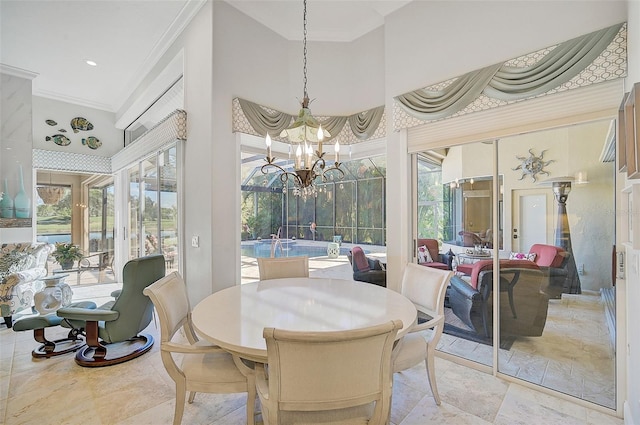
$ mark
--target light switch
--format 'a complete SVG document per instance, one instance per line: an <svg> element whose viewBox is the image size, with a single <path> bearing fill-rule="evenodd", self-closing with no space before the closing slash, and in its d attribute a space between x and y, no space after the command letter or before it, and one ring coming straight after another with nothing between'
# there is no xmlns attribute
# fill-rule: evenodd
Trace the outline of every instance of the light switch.
<svg viewBox="0 0 640 425"><path fill-rule="evenodd" d="M191 243L192 247L199 247L199 236L192 236L192 240Z"/></svg>

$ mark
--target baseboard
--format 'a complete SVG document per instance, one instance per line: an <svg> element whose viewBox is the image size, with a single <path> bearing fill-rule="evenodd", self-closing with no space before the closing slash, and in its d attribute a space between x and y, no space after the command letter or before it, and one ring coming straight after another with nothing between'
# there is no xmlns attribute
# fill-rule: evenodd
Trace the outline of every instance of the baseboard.
<svg viewBox="0 0 640 425"><path fill-rule="evenodd" d="M628 401L625 401L623 405L624 424L627 425L635 425L639 423L640 423L640 422L636 421L632 416L632 413L628 403Z"/></svg>

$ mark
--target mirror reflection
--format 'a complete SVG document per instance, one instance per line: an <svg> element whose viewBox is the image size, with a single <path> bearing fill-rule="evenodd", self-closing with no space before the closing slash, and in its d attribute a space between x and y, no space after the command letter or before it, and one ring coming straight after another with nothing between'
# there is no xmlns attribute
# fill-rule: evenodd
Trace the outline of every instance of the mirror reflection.
<svg viewBox="0 0 640 425"><path fill-rule="evenodd" d="M439 162L428 151L418 156L417 227L418 240L437 239L441 254L450 254L449 262L455 271L445 302L446 325L437 350L491 367L497 355L498 372L610 408L616 408L615 377L615 289L612 277L612 250L615 232L615 173L609 131L611 122L607 120L524 134L485 143L480 142L448 147ZM494 308L498 309L499 325L497 330L493 325ZM497 232L491 230L496 221L500 224ZM500 342L494 353L494 337ZM496 255L498 270L494 270Z"/></svg>

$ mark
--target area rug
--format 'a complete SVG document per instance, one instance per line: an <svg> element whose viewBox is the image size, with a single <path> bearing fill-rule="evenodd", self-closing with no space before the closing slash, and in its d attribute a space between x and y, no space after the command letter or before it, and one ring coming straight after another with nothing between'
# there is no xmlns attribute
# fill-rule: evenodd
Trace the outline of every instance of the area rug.
<svg viewBox="0 0 640 425"><path fill-rule="evenodd" d="M492 337L488 338L475 332L460 320L453 312L450 308L445 307L445 324L443 332L450 335L474 342L492 346ZM500 349L509 350L517 337L509 336L504 336L501 338ZM429 316L419 313L418 316L418 322L421 323L429 320Z"/></svg>

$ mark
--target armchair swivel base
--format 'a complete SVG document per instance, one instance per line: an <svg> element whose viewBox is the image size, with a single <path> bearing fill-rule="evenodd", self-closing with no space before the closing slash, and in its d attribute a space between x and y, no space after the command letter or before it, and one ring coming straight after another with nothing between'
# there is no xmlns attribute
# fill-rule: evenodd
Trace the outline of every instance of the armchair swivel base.
<svg viewBox="0 0 640 425"><path fill-rule="evenodd" d="M124 341L107 344L103 344L96 335L87 331L86 341L86 345L76 352L75 360L78 365L86 367L95 367L110 366L128 361L138 357L147 352L151 349L154 343L153 337L148 334L140 334L134 337ZM91 328L90 322L87 322L88 329ZM97 324L92 328L97 329Z"/></svg>

